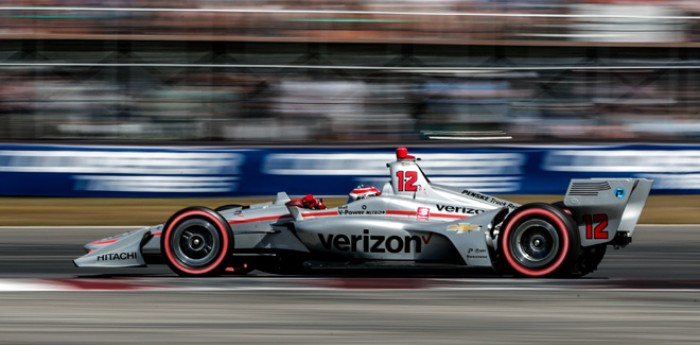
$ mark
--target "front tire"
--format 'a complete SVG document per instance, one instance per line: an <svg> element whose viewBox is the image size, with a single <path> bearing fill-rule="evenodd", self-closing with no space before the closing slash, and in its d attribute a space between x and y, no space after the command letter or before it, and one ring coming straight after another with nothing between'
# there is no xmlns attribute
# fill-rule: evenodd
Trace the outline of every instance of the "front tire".
<svg viewBox="0 0 700 345"><path fill-rule="evenodd" d="M518 275L528 277L551 277L568 275L577 261L580 245L580 241L576 224L572 217L559 208L548 204L536 203L523 206L511 213L505 221L499 236L499 250L500 256L508 268Z"/></svg>
<svg viewBox="0 0 700 345"><path fill-rule="evenodd" d="M161 244L162 254L169 267L180 276L209 276L221 274L227 260L231 255L233 247L233 235L228 223L220 214L205 207L189 207L175 213L164 226L161 236Z"/></svg>

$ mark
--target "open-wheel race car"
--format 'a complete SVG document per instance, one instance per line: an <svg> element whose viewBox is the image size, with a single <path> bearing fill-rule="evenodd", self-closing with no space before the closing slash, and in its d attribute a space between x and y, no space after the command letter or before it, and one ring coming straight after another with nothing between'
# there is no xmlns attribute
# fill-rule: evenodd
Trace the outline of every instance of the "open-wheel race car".
<svg viewBox="0 0 700 345"><path fill-rule="evenodd" d="M177 212L164 224L148 227L85 244L87 254L73 261L77 267L137 267L155 263L167 263L175 273L185 276L204 276L246 273L254 269L279 273L302 273L316 269L337 270L382 268L393 270L419 267L423 269L466 268L489 268L499 273L530 277L578 277L593 272L604 257L607 246L623 247L629 244L652 185L652 180L631 178L597 179L572 179L563 201L554 204L536 203L521 205L471 190L432 184L419 166L418 159L400 147L396 152L396 160L387 164L391 179L380 189L370 186L359 187L351 192L347 204L334 208L326 208L322 201L310 195L293 201L283 192L278 193L274 201L250 206L228 205L213 210L205 207L188 207Z"/></svg>

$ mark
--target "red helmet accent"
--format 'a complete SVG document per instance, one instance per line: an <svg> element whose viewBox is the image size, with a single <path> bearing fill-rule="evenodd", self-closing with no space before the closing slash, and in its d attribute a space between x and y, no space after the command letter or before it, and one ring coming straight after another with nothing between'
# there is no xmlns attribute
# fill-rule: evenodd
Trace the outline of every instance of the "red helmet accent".
<svg viewBox="0 0 700 345"><path fill-rule="evenodd" d="M302 200L306 202L313 202L315 201L315 197L311 194L307 194Z"/></svg>
<svg viewBox="0 0 700 345"><path fill-rule="evenodd" d="M396 149L396 154L397 160L414 159L416 157L408 154L408 149L405 147L400 147Z"/></svg>

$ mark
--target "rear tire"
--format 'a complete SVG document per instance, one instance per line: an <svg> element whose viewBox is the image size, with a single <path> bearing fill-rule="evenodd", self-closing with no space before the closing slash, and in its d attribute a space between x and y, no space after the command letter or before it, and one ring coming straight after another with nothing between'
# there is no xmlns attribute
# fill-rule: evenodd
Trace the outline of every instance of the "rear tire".
<svg viewBox="0 0 700 345"><path fill-rule="evenodd" d="M602 244L589 247L581 248L578 261L571 275L573 277L582 277L595 271L596 271L606 252L607 244ZM566 206L562 200L551 204L554 206L561 209L568 214L572 216L572 213Z"/></svg>
<svg viewBox="0 0 700 345"><path fill-rule="evenodd" d="M219 275L230 257L233 249L233 235L228 223L220 214L205 207L189 207L175 213L164 226L161 236L161 248L163 257L171 269L180 276L188 276L193 277Z"/></svg>
<svg viewBox="0 0 700 345"><path fill-rule="evenodd" d="M499 254L506 267L511 270L517 275L527 277L553 277L569 275L577 262L580 246L580 240L576 224L572 217L561 209L552 205L541 203L535 203L523 206L511 213L505 221L499 236Z"/></svg>

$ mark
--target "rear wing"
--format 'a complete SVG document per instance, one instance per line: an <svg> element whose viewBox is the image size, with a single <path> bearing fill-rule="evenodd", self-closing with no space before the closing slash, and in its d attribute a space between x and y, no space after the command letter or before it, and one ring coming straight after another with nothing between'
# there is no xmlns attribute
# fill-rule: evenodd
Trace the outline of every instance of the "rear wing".
<svg viewBox="0 0 700 345"><path fill-rule="evenodd" d="M651 189L653 181L648 179L626 178L596 179L572 179L564 199L564 204L571 212L578 225L581 238L581 243L584 247L593 245L620 241L622 245L629 243Z"/></svg>

